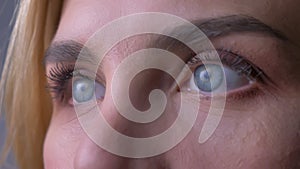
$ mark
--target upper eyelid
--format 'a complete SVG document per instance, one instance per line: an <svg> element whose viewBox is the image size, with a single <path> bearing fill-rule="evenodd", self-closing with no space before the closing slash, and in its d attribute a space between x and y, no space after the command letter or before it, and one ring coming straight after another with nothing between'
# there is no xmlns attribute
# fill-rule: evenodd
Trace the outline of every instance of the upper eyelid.
<svg viewBox="0 0 300 169"><path fill-rule="evenodd" d="M98 61L98 60L94 54L86 47L82 44L73 40L65 40L67 41L63 41L55 42L51 45L49 47L46 51L43 61L44 66L46 66L50 64L57 64L61 63L70 64L75 64L77 61L79 64L83 64L87 63L90 66L97 66L101 71L102 69L102 64L97 65ZM104 57L102 61L103 62L107 59Z"/></svg>
<svg viewBox="0 0 300 169"><path fill-rule="evenodd" d="M220 59L217 51L215 50L206 50L201 52L200 52L194 56L193 56L187 61L187 65L191 66L200 62L204 62L211 61L217 62L221 60Z"/></svg>
<svg viewBox="0 0 300 169"><path fill-rule="evenodd" d="M106 82L105 77L104 78L101 74L100 76L99 73L92 73L85 69L77 69L79 70L74 70L75 74L74 73L73 77L75 76L79 76L87 78L91 80L95 80L95 82L101 83L104 87L106 86Z"/></svg>

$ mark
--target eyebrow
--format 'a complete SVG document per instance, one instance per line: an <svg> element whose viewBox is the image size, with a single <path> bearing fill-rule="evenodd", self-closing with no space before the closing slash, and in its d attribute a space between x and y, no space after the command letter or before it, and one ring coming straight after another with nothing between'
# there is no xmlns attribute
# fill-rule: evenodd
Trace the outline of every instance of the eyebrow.
<svg viewBox="0 0 300 169"><path fill-rule="evenodd" d="M277 39L285 41L289 39L281 32L253 17L244 15L232 15L228 16L193 21L191 22L196 25L207 37L211 39L213 38L225 36L236 33L245 33L249 32L260 33L264 35L268 35ZM84 49L85 53L85 59L93 59L92 55L86 47L82 44L73 40L62 41L54 42L47 50L45 54L44 61L44 65L48 63L70 62L74 62L77 60L78 56ZM93 60L89 60L89 62L94 63Z"/></svg>
<svg viewBox="0 0 300 169"><path fill-rule="evenodd" d="M47 63L69 62L75 62L78 58L79 54L83 54L81 55L85 56L80 58L91 63L95 63L95 60L92 59L95 58L89 50L88 48L87 48L82 44L73 40L65 40L63 41L54 42L47 50L44 57L43 61L44 65Z"/></svg>
<svg viewBox="0 0 300 169"><path fill-rule="evenodd" d="M203 20L191 22L194 23L208 38L213 38L227 35L231 33L250 32L263 33L263 34L272 36L281 40L288 40L288 38L281 32L253 17L244 15L232 15L228 16L224 16L226 17L208 19L204 21Z"/></svg>

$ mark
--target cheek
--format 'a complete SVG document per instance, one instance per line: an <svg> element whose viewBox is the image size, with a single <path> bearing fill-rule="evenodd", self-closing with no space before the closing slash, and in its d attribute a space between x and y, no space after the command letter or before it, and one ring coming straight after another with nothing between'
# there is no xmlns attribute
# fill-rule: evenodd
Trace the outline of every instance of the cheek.
<svg viewBox="0 0 300 169"><path fill-rule="evenodd" d="M181 165L183 169L187 166L204 166L208 168L237 168L250 169L255 168L259 169L268 168L278 169L283 168L294 168L288 166L298 166L297 162L300 158L299 154L300 150L299 139L299 123L300 117L295 109L283 109L284 105L290 105L285 102L280 104L261 102L261 104L253 105L252 110L234 111L226 109L223 117L214 134L210 137L208 141L203 144L198 144L198 138L206 116L205 112L199 112L197 121L191 133L176 147L167 153L169 159L174 162L174 168ZM176 159L175 157L182 159L180 160Z"/></svg>
<svg viewBox="0 0 300 169"><path fill-rule="evenodd" d="M82 133L81 129L77 121L76 123L75 121L65 125L58 125L58 120L57 120L53 118L46 137L44 145L44 164L46 169L59 168L73 168L73 161Z"/></svg>
<svg viewBox="0 0 300 169"><path fill-rule="evenodd" d="M211 140L211 144L217 152L215 152L217 158L224 164L231 166L240 166L243 168L281 168L296 162L288 158L288 154L291 152L297 151L295 141L298 140L296 134L295 121L291 119L299 118L293 113L288 110L284 111L280 111L279 107L273 107L266 103L265 106L261 106L261 109L257 108L257 111L249 111L237 112L245 114L239 118L238 114L234 117L231 118L227 117L223 118L214 135ZM299 145L298 149L299 152Z"/></svg>

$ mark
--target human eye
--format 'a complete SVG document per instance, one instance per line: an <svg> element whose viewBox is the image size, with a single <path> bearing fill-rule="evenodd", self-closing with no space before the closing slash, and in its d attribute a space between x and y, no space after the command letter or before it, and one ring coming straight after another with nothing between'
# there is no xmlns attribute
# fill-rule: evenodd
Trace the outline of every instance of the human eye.
<svg viewBox="0 0 300 169"><path fill-rule="evenodd" d="M185 81L182 86L182 90L194 93L196 92L200 94L200 96L208 97L212 96L212 92L217 95L220 93L224 92L222 87L226 82L226 94L234 97L236 96L239 98L243 97L251 93L259 91L256 89L269 81L269 79L263 71L248 60L241 56L233 52L227 50L219 49L218 48L217 52L213 51L205 51L198 54L190 59L187 63L193 72L192 76ZM221 63L215 59L217 54L220 59Z"/></svg>
<svg viewBox="0 0 300 169"><path fill-rule="evenodd" d="M77 103L81 103L89 101L94 97L98 100L103 100L105 93L105 86L101 83L96 80L94 82L88 72L89 71L81 70L74 70L74 66L61 63L57 64L49 70L49 73L47 74L48 82L47 86L54 100L63 103L72 104L74 99Z"/></svg>

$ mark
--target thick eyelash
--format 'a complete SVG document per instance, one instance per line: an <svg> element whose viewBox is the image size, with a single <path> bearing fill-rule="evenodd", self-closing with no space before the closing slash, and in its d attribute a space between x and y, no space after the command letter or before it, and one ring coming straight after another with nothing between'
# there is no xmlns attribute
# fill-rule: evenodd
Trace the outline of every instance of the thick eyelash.
<svg viewBox="0 0 300 169"><path fill-rule="evenodd" d="M46 87L50 92L54 94L54 99L58 99L57 98L62 96L64 91L66 90L66 85L67 81L73 77L74 66L72 65L67 65L62 63L58 63L52 68L51 68L48 75L46 75L49 80L49 81Z"/></svg>
<svg viewBox="0 0 300 169"><path fill-rule="evenodd" d="M267 77L263 71L248 60L247 60L241 56L231 51L222 51L220 52L219 52L222 63L223 63L228 66L235 71L237 71L238 74L243 75L249 79L247 80L253 81L257 81L264 82L267 78Z"/></svg>

